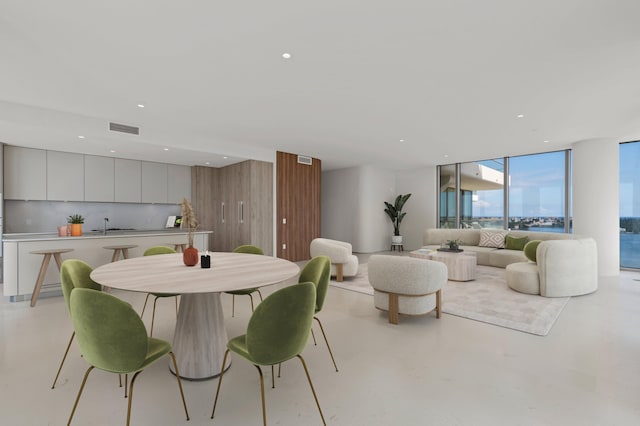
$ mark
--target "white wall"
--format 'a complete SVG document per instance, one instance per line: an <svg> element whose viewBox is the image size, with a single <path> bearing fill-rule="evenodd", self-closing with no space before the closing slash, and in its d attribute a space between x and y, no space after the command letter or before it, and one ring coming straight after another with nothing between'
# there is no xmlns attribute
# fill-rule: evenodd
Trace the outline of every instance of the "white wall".
<svg viewBox="0 0 640 426"><path fill-rule="evenodd" d="M346 168L342 169L323 172L321 178L322 191L321 200L322 209L321 216L321 237L354 243L359 213L359 174L357 168Z"/></svg>
<svg viewBox="0 0 640 426"><path fill-rule="evenodd" d="M395 181L395 173L370 166L360 167L360 209L358 233L353 250L362 253L370 253L390 249L390 239L393 234L393 225L384 211L385 207L384 201L392 201L396 198Z"/></svg>
<svg viewBox="0 0 640 426"><path fill-rule="evenodd" d="M397 192L402 194L411 193L412 195L407 202L404 209L407 214L401 225L401 232L403 236L404 246L404 250L414 250L420 248L423 244L423 234L425 229L430 228L435 228L437 224L437 219L436 202L438 195L438 191L436 187L436 181L437 169L434 165L418 169L398 172L396 175L396 188Z"/></svg>
<svg viewBox="0 0 640 426"><path fill-rule="evenodd" d="M573 145L572 162L573 233L594 237L598 247L598 271L600 276L619 276L620 260L619 225L619 145L617 141L599 139L581 141Z"/></svg>
<svg viewBox="0 0 640 426"><path fill-rule="evenodd" d="M366 253L389 250L393 227L391 222L384 212L384 201L393 202L398 194L413 193L403 209L408 213L401 225L405 250L413 250L422 246L422 236L425 229L435 227L437 222L436 205L437 190L436 185L436 167L434 166L408 171L394 172L370 166L358 167L322 172L322 222L321 235L326 238L350 242L355 252Z"/></svg>

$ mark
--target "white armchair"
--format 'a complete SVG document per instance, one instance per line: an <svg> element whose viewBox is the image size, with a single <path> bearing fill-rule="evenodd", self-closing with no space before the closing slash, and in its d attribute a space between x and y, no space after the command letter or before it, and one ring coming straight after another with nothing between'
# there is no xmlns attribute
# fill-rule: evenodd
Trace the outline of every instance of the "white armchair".
<svg viewBox="0 0 640 426"><path fill-rule="evenodd" d="M318 256L328 256L331 261L331 275L336 277L336 281L342 282L344 276L355 276L358 271L358 257L352 254L352 246L350 243L323 238L315 238L310 244L310 254L312 258Z"/></svg>
<svg viewBox="0 0 640 426"><path fill-rule="evenodd" d="M422 315L436 310L436 318L440 318L442 306L441 291L447 282L447 266L443 263L430 260L401 256L379 255L372 255L369 260L368 267L369 282L374 289L374 303L376 308L388 312L388 319L391 324L398 324L398 314L415 315Z"/></svg>

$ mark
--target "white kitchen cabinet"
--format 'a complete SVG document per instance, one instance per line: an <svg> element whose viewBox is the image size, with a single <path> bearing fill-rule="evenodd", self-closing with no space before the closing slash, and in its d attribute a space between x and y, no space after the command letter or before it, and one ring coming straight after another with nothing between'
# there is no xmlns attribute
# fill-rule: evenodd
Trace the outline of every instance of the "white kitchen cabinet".
<svg viewBox="0 0 640 426"><path fill-rule="evenodd" d="M46 151L47 157L47 200L56 201L84 201L84 155L71 153L52 151Z"/></svg>
<svg viewBox="0 0 640 426"><path fill-rule="evenodd" d="M191 168L188 166L184 166L169 164L168 167L167 194L167 203L180 204L183 198L191 199Z"/></svg>
<svg viewBox="0 0 640 426"><path fill-rule="evenodd" d="M113 202L115 199L115 162L114 158L98 156L86 155L84 157L85 166L84 171L85 184L84 187L84 200L95 202Z"/></svg>
<svg viewBox="0 0 640 426"><path fill-rule="evenodd" d="M47 159L45 150L34 149L5 145L4 148L4 199L32 200L46 200L47 192Z"/></svg>
<svg viewBox="0 0 640 426"><path fill-rule="evenodd" d="M159 163L142 161L142 177L141 181L142 185L142 203L167 203L167 186L168 168L166 163Z"/></svg>
<svg viewBox="0 0 640 426"><path fill-rule="evenodd" d="M116 202L126 202L141 203L141 161L137 160L120 159L116 158L114 161L115 176L114 174L115 184L115 191L114 196Z"/></svg>

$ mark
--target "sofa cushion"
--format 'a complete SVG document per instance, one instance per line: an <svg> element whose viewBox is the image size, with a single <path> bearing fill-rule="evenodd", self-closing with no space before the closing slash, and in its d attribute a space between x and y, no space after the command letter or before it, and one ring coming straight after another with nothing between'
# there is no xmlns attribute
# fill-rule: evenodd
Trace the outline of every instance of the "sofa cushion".
<svg viewBox="0 0 640 426"><path fill-rule="evenodd" d="M511 235L507 235L505 241L505 248L511 250L523 250L525 246L529 239L527 236L519 237L515 237Z"/></svg>
<svg viewBox="0 0 640 426"><path fill-rule="evenodd" d="M538 245L543 241L540 240L532 240L528 242L527 242L523 250L525 255L530 261L535 262L536 262L536 257L537 249Z"/></svg>
<svg viewBox="0 0 640 426"><path fill-rule="evenodd" d="M507 231L481 231L480 237L479 247L504 248L505 246L505 236L507 235Z"/></svg>

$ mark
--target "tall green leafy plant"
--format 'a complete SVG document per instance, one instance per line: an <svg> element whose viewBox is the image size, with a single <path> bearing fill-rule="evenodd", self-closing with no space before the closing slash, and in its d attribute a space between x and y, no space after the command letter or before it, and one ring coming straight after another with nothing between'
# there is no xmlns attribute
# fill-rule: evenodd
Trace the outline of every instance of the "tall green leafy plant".
<svg viewBox="0 0 640 426"><path fill-rule="evenodd" d="M404 206L406 202L410 197L411 193L407 194L401 194L396 197L394 204L385 201L384 203L386 207L384 211L389 217L393 223L394 231L394 236L400 236L400 225L406 214L406 212L402 212Z"/></svg>

